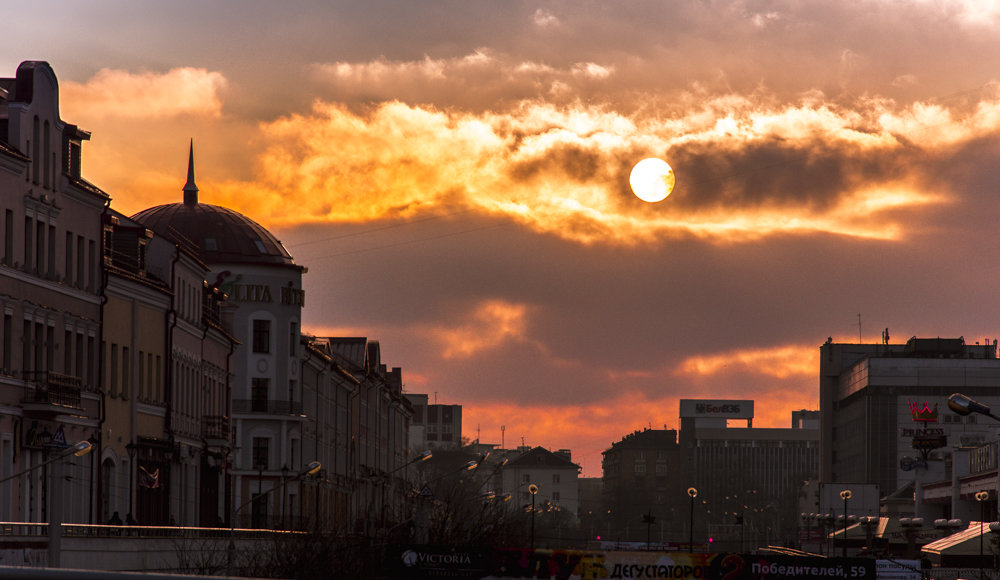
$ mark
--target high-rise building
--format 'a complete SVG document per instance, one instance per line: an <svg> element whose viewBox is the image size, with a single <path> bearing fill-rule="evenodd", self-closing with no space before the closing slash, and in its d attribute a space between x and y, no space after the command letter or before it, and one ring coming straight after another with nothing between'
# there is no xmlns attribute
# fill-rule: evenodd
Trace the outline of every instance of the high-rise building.
<svg viewBox="0 0 1000 580"><path fill-rule="evenodd" d="M970 345L962 338L911 338L904 344L889 344L887 331L882 344L839 344L829 340L820 347L820 483L861 483L878 485L882 497L888 497L904 486L915 486L909 497L921 495L922 482L946 480L945 463L935 452L947 454L951 445L975 446L995 437L995 425L974 414L962 417L948 411L947 398L957 391L990 406L1000 405L1000 366L995 341Z"/></svg>

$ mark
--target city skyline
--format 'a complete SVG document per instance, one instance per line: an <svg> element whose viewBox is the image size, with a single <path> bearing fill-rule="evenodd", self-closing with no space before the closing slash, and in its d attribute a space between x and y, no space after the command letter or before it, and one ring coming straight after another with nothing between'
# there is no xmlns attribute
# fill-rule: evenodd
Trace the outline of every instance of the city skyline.
<svg viewBox="0 0 1000 580"><path fill-rule="evenodd" d="M793 409L818 409L818 347L827 340L877 343L887 327L893 343L915 336L964 336L969 344L998 336L990 307L996 253L989 227L995 222L1000 106L995 40L1000 18L996 2L871 2L859 3L631 3L613 7L598 3L296 3L297 10L268 3L88 4L42 2L18 9L2 64L9 75L26 59L47 60L60 78L62 118L94 134L84 150L83 175L113 196L113 207L127 214L182 198L189 139L193 139L201 201L233 208L269 228L306 268L304 330L322 336L365 336L381 342L386 364L402 367L405 389L464 406L465 437L504 444L571 448L585 475L599 475L601 451L637 428L677 428L679 398L757 400L755 426L788 427ZM627 188L631 165L650 155L666 159L677 176L673 195L654 205L637 200Z"/></svg>

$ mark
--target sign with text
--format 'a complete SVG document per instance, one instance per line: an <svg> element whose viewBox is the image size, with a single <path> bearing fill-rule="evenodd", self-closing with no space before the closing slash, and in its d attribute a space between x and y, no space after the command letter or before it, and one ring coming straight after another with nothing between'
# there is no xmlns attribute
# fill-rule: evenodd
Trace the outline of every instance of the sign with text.
<svg viewBox="0 0 1000 580"><path fill-rule="evenodd" d="M754 415L754 401L750 400L703 400L681 399L679 403L680 418L714 418L737 419L752 419Z"/></svg>
<svg viewBox="0 0 1000 580"><path fill-rule="evenodd" d="M876 580L876 561L869 558L830 558L802 556L708 553L602 551L499 548L461 549L450 550L441 547L412 546L398 548L393 556L397 561L395 578L477 578L483 580L501 580L528 578L568 580L672 578L677 579L767 580L796 578L801 579L827 579Z"/></svg>

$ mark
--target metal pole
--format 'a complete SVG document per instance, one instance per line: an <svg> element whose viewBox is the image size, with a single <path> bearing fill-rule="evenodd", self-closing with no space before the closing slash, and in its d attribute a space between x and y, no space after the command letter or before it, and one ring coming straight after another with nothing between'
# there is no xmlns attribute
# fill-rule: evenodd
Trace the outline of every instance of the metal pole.
<svg viewBox="0 0 1000 580"><path fill-rule="evenodd" d="M535 494L531 493L531 510L532 514L531 523L531 548L533 552L535 548Z"/></svg>
<svg viewBox="0 0 1000 580"><path fill-rule="evenodd" d="M695 495L691 495L690 500L690 506L689 529L689 553L693 553L693 525L694 507Z"/></svg>
<svg viewBox="0 0 1000 580"><path fill-rule="evenodd" d="M50 479L49 483L48 510L48 518L49 522L48 535L49 543L48 547L49 567L54 568L60 568L62 509L62 461L56 461L49 468Z"/></svg>
<svg viewBox="0 0 1000 580"><path fill-rule="evenodd" d="M848 497L844 497L844 521L843 536L842 540L843 542L842 557L847 558L847 540L848 520L847 516L848 502Z"/></svg>

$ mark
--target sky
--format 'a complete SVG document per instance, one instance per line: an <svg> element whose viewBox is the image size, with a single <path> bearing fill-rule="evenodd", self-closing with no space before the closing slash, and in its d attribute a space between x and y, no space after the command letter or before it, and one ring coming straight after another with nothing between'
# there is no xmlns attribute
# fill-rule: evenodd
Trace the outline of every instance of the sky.
<svg viewBox="0 0 1000 580"><path fill-rule="evenodd" d="M486 443L571 449L585 476L600 476L601 451L635 430L677 428L679 398L753 399L756 427L790 427L792 410L818 409L818 349L824 341L877 343L887 328L894 344L912 337L965 337L968 344L996 338L997 217L1000 213L1000 0L733 1L485 1L467 0L74 2L39 0L10 13L0 56L0 76L13 76L21 60L48 60L60 81L62 118L93 134L83 153L83 176L113 196L112 206L126 214L182 199L189 142L193 139L200 201L234 208L270 229L307 270L303 330L319 336L364 336L380 341L383 363L402 369L405 390L463 407L463 436ZM628 189L630 167L647 156L667 160L677 178L673 193L660 203L643 202Z"/></svg>

